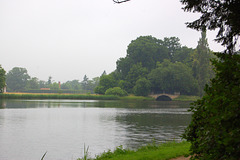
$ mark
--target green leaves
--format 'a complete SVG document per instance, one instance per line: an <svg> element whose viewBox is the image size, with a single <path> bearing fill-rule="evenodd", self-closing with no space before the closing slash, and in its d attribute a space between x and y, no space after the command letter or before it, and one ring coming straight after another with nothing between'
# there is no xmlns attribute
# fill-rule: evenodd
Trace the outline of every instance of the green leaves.
<svg viewBox="0 0 240 160"><path fill-rule="evenodd" d="M113 87L115 88L110 88L106 90L105 95L114 95L122 97L123 96L127 96L128 95L126 91L123 90L119 87Z"/></svg>
<svg viewBox="0 0 240 160"><path fill-rule="evenodd" d="M136 84L133 89L134 94L138 96L148 96L149 92L150 94L151 89L151 87L150 89L151 85L150 81L145 78L141 78L137 80Z"/></svg>
<svg viewBox="0 0 240 160"><path fill-rule="evenodd" d="M152 90L155 91L174 92L181 92L181 94L194 94L196 91L197 86L196 81L191 74L191 69L187 66L181 62L173 63L168 60L164 60L164 62L158 64L158 68L152 70L150 74L148 76L149 79L152 84Z"/></svg>
<svg viewBox="0 0 240 160"><path fill-rule="evenodd" d="M8 72L6 77L6 81L8 88L8 90L13 91L20 91L24 90L27 84L27 82L30 77L28 74L26 69L25 68L15 67L13 69Z"/></svg>
<svg viewBox="0 0 240 160"><path fill-rule="evenodd" d="M193 159L199 159L197 158L216 160L221 159L226 160L233 159L231 160L239 159L240 153L240 126L239 122L240 116L240 78L239 74L240 70L240 55L231 55L217 53L219 60L213 60L213 65L214 63L216 73L216 77L212 79L210 84L205 87L205 94L203 98L194 103L190 110L193 112L192 120L190 124L184 133L183 137L192 143L191 148L191 154L193 155Z"/></svg>
<svg viewBox="0 0 240 160"><path fill-rule="evenodd" d="M111 75L102 75L100 78L99 86L97 86L94 90L95 93L101 94L105 94L106 90L110 88L116 87L117 85L117 83L113 76L113 74L109 74Z"/></svg>
<svg viewBox="0 0 240 160"><path fill-rule="evenodd" d="M4 86L5 88L6 81L5 83L6 79L6 72L1 66L0 64L0 93L4 92L3 91Z"/></svg>
<svg viewBox="0 0 240 160"><path fill-rule="evenodd" d="M194 0L181 0L182 4L186 5L183 9L186 11L193 12L197 12L201 13L201 14L200 18L190 23L187 23L187 26L194 29L199 30L203 30L207 29L212 30L218 29L218 33L216 37L216 41L223 43L221 44L227 47L227 52L231 54L233 54L233 52L238 41L238 37L240 33L239 20L240 14L239 9L240 5L240 1L238 0L228 1L230 0L223 0L219 1L211 0L206 1Z"/></svg>

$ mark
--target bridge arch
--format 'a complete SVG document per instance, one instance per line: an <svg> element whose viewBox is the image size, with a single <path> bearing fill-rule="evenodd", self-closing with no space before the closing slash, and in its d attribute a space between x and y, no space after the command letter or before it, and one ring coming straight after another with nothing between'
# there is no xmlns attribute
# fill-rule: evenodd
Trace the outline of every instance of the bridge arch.
<svg viewBox="0 0 240 160"><path fill-rule="evenodd" d="M166 100L170 101L178 97L179 97L180 93L175 92L174 94L168 94L164 93L156 94L151 94L148 96L155 98L155 100L160 101L166 101ZM168 99L166 98L169 97Z"/></svg>
<svg viewBox="0 0 240 160"><path fill-rule="evenodd" d="M172 98L167 95L161 95L157 97L156 100L157 101L172 101Z"/></svg>

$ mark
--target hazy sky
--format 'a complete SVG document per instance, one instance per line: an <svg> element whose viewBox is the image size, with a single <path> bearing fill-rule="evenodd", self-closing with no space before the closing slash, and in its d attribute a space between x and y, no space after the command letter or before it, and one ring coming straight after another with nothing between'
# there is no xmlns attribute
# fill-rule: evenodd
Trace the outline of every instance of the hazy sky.
<svg viewBox="0 0 240 160"><path fill-rule="evenodd" d="M187 13L182 10L182 6L179 0L132 0L126 3L116 4L111 0L0 0L0 63L7 72L14 67L22 67L28 69L28 74L32 77L37 77L41 80L47 81L48 77L52 76L53 80L63 82L76 79L81 81L85 74L90 78L100 76L105 69L108 74L116 69L116 61L121 57L125 57L128 44L133 40L140 36L151 35L159 39L172 36L179 37L182 45L195 48L200 37L200 33L192 29L186 28L185 22L191 21L197 18L198 14ZM216 32L207 32L210 49L216 51L222 51L223 49L220 45L213 41L215 37Z"/></svg>

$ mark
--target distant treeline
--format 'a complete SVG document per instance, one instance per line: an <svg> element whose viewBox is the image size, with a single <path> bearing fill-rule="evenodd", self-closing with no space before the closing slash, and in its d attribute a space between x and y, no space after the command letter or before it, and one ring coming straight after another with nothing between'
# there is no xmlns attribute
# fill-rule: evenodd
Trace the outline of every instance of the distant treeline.
<svg viewBox="0 0 240 160"><path fill-rule="evenodd" d="M65 89L51 90L52 89L48 90L36 89L34 90L25 90L20 92L25 93L62 93L77 94L82 94L83 92L88 93L92 93L92 90L83 90L85 91L81 90L69 90Z"/></svg>
<svg viewBox="0 0 240 160"><path fill-rule="evenodd" d="M94 88L98 85L99 81L99 77L94 78L90 81L86 75L84 76L82 81L76 80L68 81L64 83L56 82L53 81L51 76L49 76L48 81L39 80L37 77L30 77L30 75L28 75L28 73L27 69L18 67L14 67L13 69L9 71L6 75L6 78L7 92L17 92L38 93L92 93L94 92Z"/></svg>
<svg viewBox="0 0 240 160"><path fill-rule="evenodd" d="M209 48L206 36L206 32L202 32L201 36L195 49L180 45L180 39L176 37L164 38L163 40L150 36L141 36L134 40L128 45L126 57L119 58L116 63L116 70L107 75L105 70L100 77L96 77L91 80L85 75L82 81L76 80L72 80L61 84L53 81L50 75L47 82L40 80L36 77L30 77L27 72L27 69L23 68L15 67L5 75L4 70L0 72L1 87L5 85L5 79L6 77L7 91L11 92L48 93L93 93L111 95L125 96L129 94L133 94L139 96L146 96L152 93L175 93L175 92L186 95L202 95L204 87L214 75L210 59L215 57L214 56Z"/></svg>

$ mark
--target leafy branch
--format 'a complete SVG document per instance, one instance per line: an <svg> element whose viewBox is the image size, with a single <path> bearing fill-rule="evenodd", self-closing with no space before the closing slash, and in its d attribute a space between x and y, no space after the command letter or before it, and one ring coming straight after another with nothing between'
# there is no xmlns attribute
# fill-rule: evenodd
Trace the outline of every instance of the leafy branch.
<svg viewBox="0 0 240 160"><path fill-rule="evenodd" d="M119 4L120 3L126 2L131 0L123 0L121 1L117 0L113 0L114 2Z"/></svg>

